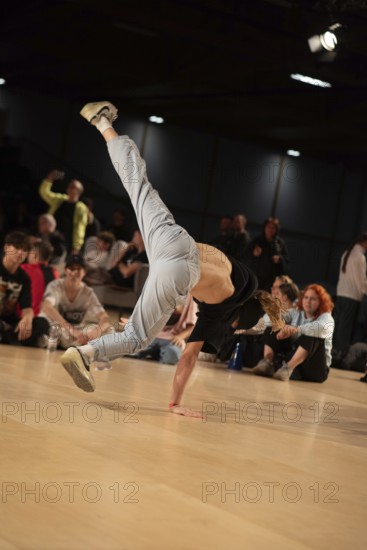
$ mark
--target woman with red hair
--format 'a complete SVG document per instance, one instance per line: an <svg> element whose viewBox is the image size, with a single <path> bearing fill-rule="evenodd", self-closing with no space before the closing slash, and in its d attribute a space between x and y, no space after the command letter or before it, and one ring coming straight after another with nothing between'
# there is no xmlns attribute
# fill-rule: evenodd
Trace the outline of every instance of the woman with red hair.
<svg viewBox="0 0 367 550"><path fill-rule="evenodd" d="M264 332L264 359L257 365L255 374L266 376L272 376L277 379L284 381L292 379L323 383L328 377L331 360L332 339L334 328L334 320L331 314L334 306L331 298L325 288L317 284L310 284L302 292L297 307L286 311L283 315L286 325L276 333L271 333L269 328ZM284 344L279 341L289 339L289 349L292 353L288 361L283 363L279 369L275 370L274 360L280 349L284 350Z"/></svg>

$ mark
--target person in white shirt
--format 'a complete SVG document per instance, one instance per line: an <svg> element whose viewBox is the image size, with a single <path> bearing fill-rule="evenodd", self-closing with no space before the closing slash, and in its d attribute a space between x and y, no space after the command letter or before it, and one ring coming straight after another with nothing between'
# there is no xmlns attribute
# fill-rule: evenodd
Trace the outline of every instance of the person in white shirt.
<svg viewBox="0 0 367 550"><path fill-rule="evenodd" d="M367 277L366 273L367 265L365 254L367 250L367 233L362 233L349 247L343 254L341 259L340 266L339 278L337 286L337 296L334 316L335 320L335 327L333 345L335 349L342 350L352 343L353 333L355 329L358 315L359 307L363 298L367 293Z"/></svg>
<svg viewBox="0 0 367 550"><path fill-rule="evenodd" d="M66 259L65 277L51 282L47 285L41 306L41 317L46 317L50 324L58 327L58 344L60 348L65 349L77 345L82 345L98 337L113 330L108 315L93 290L82 281L85 275L85 262L83 257L79 255L71 255ZM100 362L104 363L104 368L109 367L107 359L103 357ZM99 363L95 363L95 367L103 367Z"/></svg>

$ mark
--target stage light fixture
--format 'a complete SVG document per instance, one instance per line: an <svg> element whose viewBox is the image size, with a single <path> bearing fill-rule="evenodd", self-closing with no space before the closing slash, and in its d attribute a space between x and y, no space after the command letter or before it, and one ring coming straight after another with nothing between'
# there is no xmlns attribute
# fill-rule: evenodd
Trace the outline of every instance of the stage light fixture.
<svg viewBox="0 0 367 550"><path fill-rule="evenodd" d="M325 50L328 52L334 52L336 48L338 43L337 34L339 30L342 26L340 23L335 23L329 27L327 31L322 34L314 35L308 39L309 47L312 53L316 53Z"/></svg>
<svg viewBox="0 0 367 550"><path fill-rule="evenodd" d="M6 80L4 78L0 78L0 85L2 85L6 84Z"/></svg>
<svg viewBox="0 0 367 550"><path fill-rule="evenodd" d="M287 151L287 155L290 156L298 157L300 156L300 152L296 150L290 149L288 150Z"/></svg>
<svg viewBox="0 0 367 550"><path fill-rule="evenodd" d="M149 117L149 121L152 122L159 124L163 123L164 121L164 119L163 118L158 116L153 115Z"/></svg>
<svg viewBox="0 0 367 550"><path fill-rule="evenodd" d="M324 88L328 88L332 87L331 83L317 79L304 75L296 73L294 73L289 76L294 80L295 80L315 86Z"/></svg>

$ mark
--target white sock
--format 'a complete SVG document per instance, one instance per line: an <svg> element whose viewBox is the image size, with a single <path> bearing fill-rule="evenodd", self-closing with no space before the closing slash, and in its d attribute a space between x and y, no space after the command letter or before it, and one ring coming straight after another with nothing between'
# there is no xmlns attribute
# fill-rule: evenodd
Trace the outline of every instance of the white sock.
<svg viewBox="0 0 367 550"><path fill-rule="evenodd" d="M95 351L93 346L89 344L88 344L81 346L78 348L82 354L88 358L91 362L94 360Z"/></svg>
<svg viewBox="0 0 367 550"><path fill-rule="evenodd" d="M103 134L104 131L110 128L112 129L112 125L110 121L104 116L102 115L97 123L94 124L99 131Z"/></svg>

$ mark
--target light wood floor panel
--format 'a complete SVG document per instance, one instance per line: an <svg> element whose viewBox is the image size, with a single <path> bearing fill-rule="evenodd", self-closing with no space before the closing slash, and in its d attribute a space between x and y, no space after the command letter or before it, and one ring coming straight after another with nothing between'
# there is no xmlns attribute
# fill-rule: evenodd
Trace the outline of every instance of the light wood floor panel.
<svg viewBox="0 0 367 550"><path fill-rule="evenodd" d="M90 395L75 388L59 362L61 351L48 355L46 351L1 345L0 353L1 437L0 550L102 549L121 550L160 549L307 549L334 550L365 547L365 513L367 502L366 384L359 383L359 373L333 371L325 384L285 383L230 371L223 365L202 363L195 371L186 394L186 404L204 411L204 420L185 418L168 413L166 409L174 368L150 362L121 359L115 361L112 371L95 372L97 391Z"/></svg>

